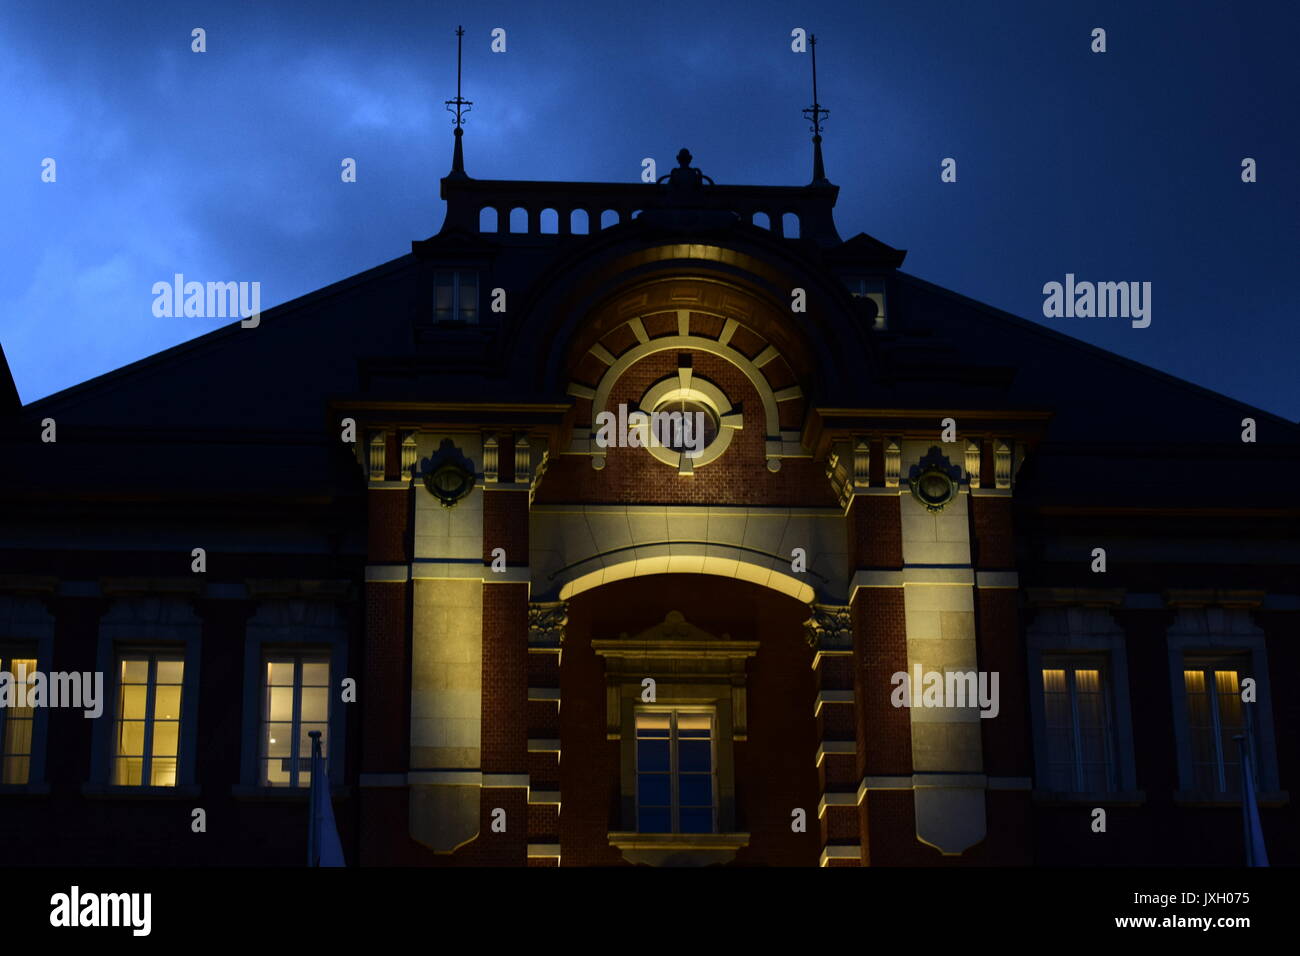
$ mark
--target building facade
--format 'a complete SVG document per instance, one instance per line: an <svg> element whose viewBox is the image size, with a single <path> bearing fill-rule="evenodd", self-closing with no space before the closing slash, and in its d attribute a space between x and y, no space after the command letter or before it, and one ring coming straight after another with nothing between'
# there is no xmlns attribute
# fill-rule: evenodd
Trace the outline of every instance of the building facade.
<svg viewBox="0 0 1300 956"><path fill-rule="evenodd" d="M1269 490L1300 460L1300 427L955 294L900 271L905 253L862 233L841 239L819 153L807 187L716 185L686 154L659 184L486 181L465 174L458 131L442 230L392 262L45 399L22 406L6 370L0 422L0 673L103 675L102 714L49 706L0 708L0 863L298 864L305 854L311 732L321 732L346 858L358 865L998 865L1242 863L1243 745L1272 861L1300 863L1300 824L1287 794L1299 785L1300 507Z"/></svg>

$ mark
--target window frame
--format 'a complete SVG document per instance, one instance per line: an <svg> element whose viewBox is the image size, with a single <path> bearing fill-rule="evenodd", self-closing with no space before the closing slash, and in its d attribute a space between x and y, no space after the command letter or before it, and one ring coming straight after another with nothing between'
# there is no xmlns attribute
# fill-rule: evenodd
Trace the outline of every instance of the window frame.
<svg viewBox="0 0 1300 956"><path fill-rule="evenodd" d="M309 788L310 784L299 783L304 755L300 752L302 719L301 718L303 686L319 687L303 684L303 663L324 663L327 669L326 689L326 734L325 747L326 773L332 775L330 758L334 747L332 718L335 707L332 694L334 667L330 648L305 645L279 645L270 644L262 646L260 700L262 706L258 726L258 749L256 787L290 792ZM267 666L280 658L280 663L292 661L294 668L292 714L289 722L291 726L290 779L289 784L274 784L266 781L264 764L269 758L261 753L269 724L285 722L270 720L268 694L272 686L268 682ZM310 760L312 754L308 753L305 758Z"/></svg>
<svg viewBox="0 0 1300 956"><path fill-rule="evenodd" d="M1029 702L1034 751L1034 798L1046 802L1093 802L1104 799L1113 804L1139 804L1145 801L1145 793L1138 789L1125 632L1115 620L1108 607L1054 602L1040 606L1026 633L1028 664L1031 676ZM1076 656L1105 660L1105 671L1111 679L1108 705L1112 717L1111 740L1115 747L1115 790L1098 793L1054 790L1049 775L1050 760L1047 737L1045 692L1042 677L1045 661Z"/></svg>
<svg viewBox="0 0 1300 956"><path fill-rule="evenodd" d="M1113 677L1110 672L1108 654L1079 652L1072 654L1044 654L1037 674L1044 700L1044 731L1051 731L1046 722L1046 688L1043 672L1047 670L1065 670L1069 701L1072 737L1072 763L1074 787L1064 792L1080 792L1113 793L1117 791L1120 776L1118 748L1115 733ZM1098 670L1104 717L1103 725L1105 749L1106 786L1100 790L1087 790L1083 787L1084 765L1080 734L1079 707L1076 674L1080 670ZM1052 764L1049 739L1048 762L1044 769L1045 774L1051 776Z"/></svg>
<svg viewBox="0 0 1300 956"><path fill-rule="evenodd" d="M440 325L449 325L469 327L482 325L482 269L454 267L435 267L433 274L433 287L431 301L433 323ZM439 317L438 295L441 287L440 278L445 275L450 276L452 297L449 317ZM465 282L464 276L472 276L474 281L474 319L463 318L463 303Z"/></svg>
<svg viewBox="0 0 1300 956"><path fill-rule="evenodd" d="M30 718L17 718L32 723L29 748L25 755L28 761L26 778L20 782L4 782L5 762L12 756L6 748L6 738L9 721L15 719L9 713L9 708L0 706L0 787L11 790L24 790L33 785L37 743L37 724L42 711L49 711L48 707L34 708ZM16 682L19 676L13 669L13 660L33 661L34 667L29 673L33 674L41 670L37 644L32 642L0 640L0 673L10 673Z"/></svg>
<svg viewBox="0 0 1300 956"><path fill-rule="evenodd" d="M1253 730L1253 752L1257 759L1254 770L1259 799L1275 802L1287 799L1280 787L1265 632L1256 625L1245 608L1199 607L1181 606L1177 617L1167 631L1169 682L1178 779L1175 803L1240 805L1240 794L1209 792L1195 789L1187 697L1183 672L1187 658L1224 657L1235 653L1248 655L1248 674L1256 680L1256 701L1248 719Z"/></svg>
<svg viewBox="0 0 1300 956"><path fill-rule="evenodd" d="M701 833L714 834L720 833L720 818L719 717L716 706L659 704L637 706L633 714L632 735L634 743L634 769L635 775L633 819L635 832L690 837ZM678 746L681 739L678 735L678 715L707 715L709 719L710 769L708 773L710 780L710 793L711 829L706 831L683 831L681 827L680 774ZM640 828L641 794L640 782L643 772L639 766L639 731L637 720L641 715L667 714L669 718L669 769L666 773L669 779L669 820L671 829L664 831L647 831ZM659 775L658 771L647 771Z"/></svg>
<svg viewBox="0 0 1300 956"><path fill-rule="evenodd" d="M192 797L200 793L196 780L198 761L198 719L200 710L202 623L189 599L171 596L133 594L117 598L100 620L96 667L105 677L106 690L105 713L94 723L90 775L82 790L86 796L122 795ZM114 666L123 652L179 653L184 663L175 786L117 786L112 784L115 747L114 728L119 707L120 677Z"/></svg>
<svg viewBox="0 0 1300 956"><path fill-rule="evenodd" d="M0 655L8 655L12 652L21 652L26 659L36 658L37 670L48 673L53 656L54 618L43 600L37 597L0 595ZM50 707L36 708L32 734L32 749L27 781L23 784L0 784L0 793L44 794L49 792L46 762L50 711Z"/></svg>
<svg viewBox="0 0 1300 956"><path fill-rule="evenodd" d="M108 784L115 789L126 790L151 789L173 789L181 784L180 767L183 757L183 730L186 702L185 672L188 668L183 649L163 646L129 647L121 646L115 649L113 672L114 695L111 719L113 730ZM122 696L122 664L127 660L141 658L146 661L144 736L142 746L140 784L116 783L118 762L125 757L117 751L121 725L125 719L121 716ZM156 715L157 668L160 662L179 662L182 666L180 714L175 720L177 727L177 743L175 781L169 785L151 783L154 756L152 747L156 725L159 720Z"/></svg>

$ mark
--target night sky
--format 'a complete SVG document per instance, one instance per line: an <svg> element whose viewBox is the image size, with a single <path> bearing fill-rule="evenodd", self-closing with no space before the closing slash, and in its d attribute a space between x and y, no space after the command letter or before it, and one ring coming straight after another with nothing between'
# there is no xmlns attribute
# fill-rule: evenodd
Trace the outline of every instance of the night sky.
<svg viewBox="0 0 1300 956"><path fill-rule="evenodd" d="M466 171L477 178L636 181L648 155L665 174L682 145L717 183L804 185L812 177L808 128L800 113L811 101L809 58L789 50L793 27L816 33L827 176L841 188L836 220L844 239L862 231L909 252L904 271L1296 421L1300 416L1296 283L1300 275L1300 76L1295 49L1300 8L1296 3L858 2L438 3L313 3L4 3L0 23L0 340L26 403L227 324L228 319L154 318L152 285L179 272L196 281L261 281L263 310L405 254L443 221L437 181L451 168L451 119L442 102L455 94L455 25L465 24ZM1080 280L1152 282L1152 325L1136 330L1124 319L1042 317L1043 285L1070 272ZM339 181L343 156L358 160L358 183ZM1241 182L1242 158L1258 160L1258 183ZM208 53L190 52L192 28L206 29ZM940 182L940 161L956 158L958 182ZM506 29L507 53L490 53L490 31ZM1090 52L1094 27L1107 30L1107 53ZM57 183L41 182L43 158L57 160Z"/></svg>

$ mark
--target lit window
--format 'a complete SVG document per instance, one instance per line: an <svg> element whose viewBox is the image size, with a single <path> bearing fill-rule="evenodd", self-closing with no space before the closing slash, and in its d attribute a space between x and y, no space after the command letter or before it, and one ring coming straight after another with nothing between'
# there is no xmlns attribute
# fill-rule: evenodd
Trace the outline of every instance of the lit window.
<svg viewBox="0 0 1300 956"><path fill-rule="evenodd" d="M13 682L16 701L23 706L0 707L0 784L24 785L29 782L34 722L34 708L27 706L29 686L33 681L37 663L34 658L8 656L0 652L0 674L8 674Z"/></svg>
<svg viewBox="0 0 1300 956"><path fill-rule="evenodd" d="M844 281L851 295L861 308L864 319L870 323L874 330L883 330L887 328L884 287L883 283L860 277L845 277Z"/></svg>
<svg viewBox="0 0 1300 956"><path fill-rule="evenodd" d="M1115 750L1112 739L1110 706L1103 662L1094 658L1077 661L1057 661L1042 670L1048 751L1048 788L1060 792L1103 792L1116 790Z"/></svg>
<svg viewBox="0 0 1300 956"><path fill-rule="evenodd" d="M672 710L638 712L636 716L637 820L638 831L644 833L716 833L717 802L716 798L713 717L711 712Z"/></svg>
<svg viewBox="0 0 1300 956"><path fill-rule="evenodd" d="M680 388L670 397L664 399L653 409L648 438L650 442L679 453L692 449L703 450L712 444L719 432L719 417L715 409L703 399L701 394Z"/></svg>
<svg viewBox="0 0 1300 956"><path fill-rule="evenodd" d="M1241 681L1245 676L1243 662L1190 660L1185 661L1184 677L1187 705L1187 722L1190 739L1193 789L1221 793L1239 793L1241 789L1240 744L1234 737L1247 734L1253 747L1253 735L1248 735L1246 714L1241 695ZM1258 767L1258 759L1252 759L1253 766Z"/></svg>
<svg viewBox="0 0 1300 956"><path fill-rule="evenodd" d="M438 271L435 276L434 317L436 321L458 321L468 323L477 323L479 302L478 287L478 273L473 271Z"/></svg>
<svg viewBox="0 0 1300 956"><path fill-rule="evenodd" d="M266 655L263 666L263 701L261 722L260 785L272 787L308 787L311 780L311 732L320 731L323 759L328 757L329 663L327 655L275 653Z"/></svg>
<svg viewBox="0 0 1300 956"><path fill-rule="evenodd" d="M179 750L184 662L178 653L129 653L118 657L118 704L114 737L115 743L112 781L114 786L148 786L171 787L176 785Z"/></svg>

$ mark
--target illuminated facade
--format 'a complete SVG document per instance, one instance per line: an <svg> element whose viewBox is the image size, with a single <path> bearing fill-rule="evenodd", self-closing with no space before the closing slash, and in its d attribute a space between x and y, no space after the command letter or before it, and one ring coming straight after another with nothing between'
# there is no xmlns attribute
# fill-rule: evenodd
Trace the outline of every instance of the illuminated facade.
<svg viewBox="0 0 1300 956"><path fill-rule="evenodd" d="M0 814L10 825L0 862L298 863L304 851L310 732L323 732L345 854L360 865L952 865L1240 862L1240 735L1249 730L1265 835L1274 862L1300 862L1300 829L1287 795L1297 782L1297 714L1283 694L1300 667L1300 512L1292 499L1253 501L1254 477L1293 471L1300 428L903 274L904 253L861 233L842 241L831 216L838 192L819 169L806 187L718 186L682 159L661 184L482 181L464 174L459 137L442 230L399 259L264 313L257 328L229 327L25 407L13 391L1 412L0 670L102 671L108 692L101 718L45 707L0 709ZM664 445L601 437L599 414L688 413L703 429ZM209 836L190 833L191 807L206 809ZM1256 420L1259 441L1242 443L1243 417Z"/></svg>

